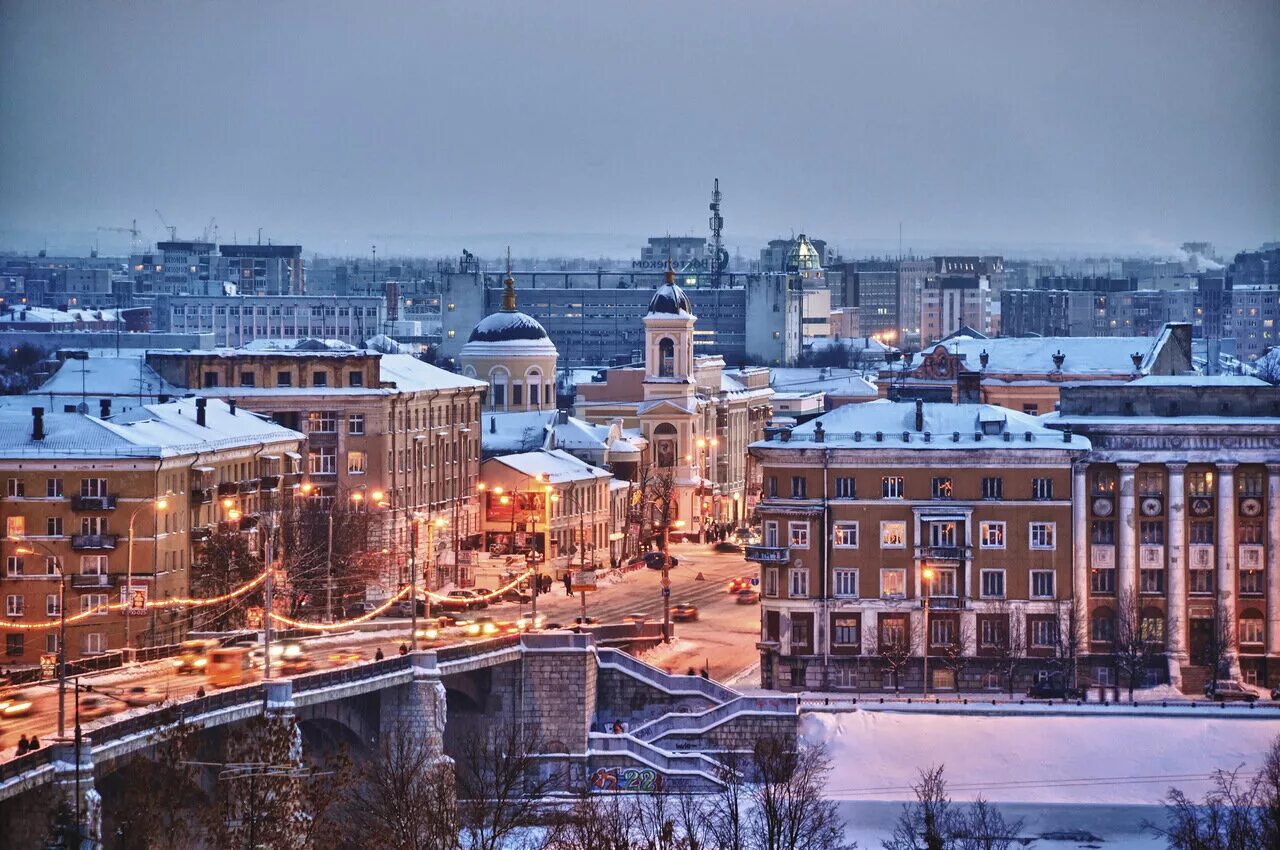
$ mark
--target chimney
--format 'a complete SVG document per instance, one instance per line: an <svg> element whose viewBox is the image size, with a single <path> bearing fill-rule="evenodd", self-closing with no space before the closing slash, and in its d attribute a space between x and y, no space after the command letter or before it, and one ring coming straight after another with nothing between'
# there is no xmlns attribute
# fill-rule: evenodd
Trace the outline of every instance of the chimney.
<svg viewBox="0 0 1280 850"><path fill-rule="evenodd" d="M111 400L108 398L102 398L100 401L100 418L105 419L111 417Z"/></svg>
<svg viewBox="0 0 1280 850"><path fill-rule="evenodd" d="M989 353L984 349L979 353L979 358L981 366L984 370L988 366L989 362Z"/></svg>
<svg viewBox="0 0 1280 850"><path fill-rule="evenodd" d="M915 401L915 413L914 424L916 432L922 432L924 422L923 399L917 398Z"/></svg>
<svg viewBox="0 0 1280 850"><path fill-rule="evenodd" d="M491 416L490 423L490 433L492 434L496 433L496 417Z"/></svg>
<svg viewBox="0 0 1280 850"><path fill-rule="evenodd" d="M557 424L562 425L567 425L568 423L569 415L568 410L557 410Z"/></svg>
<svg viewBox="0 0 1280 850"><path fill-rule="evenodd" d="M206 427L206 412L207 400L203 397L196 398L196 424L201 427Z"/></svg>
<svg viewBox="0 0 1280 850"><path fill-rule="evenodd" d="M1066 356L1060 349L1052 355L1052 360L1056 371L1061 371Z"/></svg>
<svg viewBox="0 0 1280 850"><path fill-rule="evenodd" d="M1073 433L1071 427L1066 427L1063 431L1063 443L1070 443L1072 439Z"/></svg>
<svg viewBox="0 0 1280 850"><path fill-rule="evenodd" d="M164 404L169 402L171 397L167 394L162 394L158 395L157 399L159 404Z"/></svg>
<svg viewBox="0 0 1280 850"><path fill-rule="evenodd" d="M32 439L35 441L42 441L45 436L43 417L44 411L44 407L34 407L31 409L32 415Z"/></svg>
<svg viewBox="0 0 1280 850"><path fill-rule="evenodd" d="M816 422L813 437L815 442L825 442L825 431L822 422Z"/></svg>
<svg viewBox="0 0 1280 850"><path fill-rule="evenodd" d="M235 416L237 408L237 402L234 398L227 401L230 415Z"/></svg>

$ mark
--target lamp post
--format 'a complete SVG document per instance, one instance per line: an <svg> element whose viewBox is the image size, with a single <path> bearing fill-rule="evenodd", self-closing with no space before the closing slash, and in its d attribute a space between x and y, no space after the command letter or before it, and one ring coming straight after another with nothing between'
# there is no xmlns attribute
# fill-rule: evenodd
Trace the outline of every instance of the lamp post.
<svg viewBox="0 0 1280 850"><path fill-rule="evenodd" d="M411 549L410 562L410 599L411 621L411 637L410 646L412 650L417 650L417 571L416 562L413 551ZM437 517L427 523L427 567L428 571L437 566L434 557L434 533L446 527L447 521L442 517ZM413 549L416 549L416 541L414 541Z"/></svg>
<svg viewBox="0 0 1280 850"><path fill-rule="evenodd" d="M65 698L67 681L66 676L66 637L67 631L66 608L66 586L67 574L60 557L55 554L44 543L24 538L19 538L20 545L15 548L16 553L22 555L34 555L37 551L32 546L39 547L58 564L59 592L59 630L57 660L58 678L58 735L60 739L65 737Z"/></svg>
<svg viewBox="0 0 1280 850"><path fill-rule="evenodd" d="M710 456L712 451L718 446L719 440L715 436L708 439L700 437L694 442L699 452L698 463L699 482L697 491L698 495L698 515L701 533L703 537L703 542L708 542L707 522L703 507L703 496L708 478Z"/></svg>
<svg viewBox="0 0 1280 850"><path fill-rule="evenodd" d="M923 601L924 623L923 648L923 696L927 699L929 688L928 668L930 635L929 628L929 607L931 586L934 575L933 568L925 567L921 573L924 580L924 597Z"/></svg>
<svg viewBox="0 0 1280 850"><path fill-rule="evenodd" d="M673 526L678 529L684 527L685 521L677 519L673 522L664 523L662 529L661 546L662 556L661 589L663 601L663 643L670 643L671 639L670 584L669 576L670 560L669 550L670 530Z"/></svg>
<svg viewBox="0 0 1280 850"><path fill-rule="evenodd" d="M125 591L123 595L124 606L124 649L128 652L131 642L131 617L133 616L132 591L133 556L135 535L135 519L141 511L149 506L153 506L157 513L163 512L168 506L167 497L157 496L146 501L131 513L128 522L128 537ZM154 528L152 537L154 546L155 535Z"/></svg>

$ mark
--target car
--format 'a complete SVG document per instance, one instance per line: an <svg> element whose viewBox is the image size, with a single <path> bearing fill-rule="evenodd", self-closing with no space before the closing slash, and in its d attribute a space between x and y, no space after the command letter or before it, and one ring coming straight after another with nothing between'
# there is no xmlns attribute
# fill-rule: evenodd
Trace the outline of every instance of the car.
<svg viewBox="0 0 1280 850"><path fill-rule="evenodd" d="M724 540L714 544L714 551L721 553L741 553L743 550L742 546L735 542L728 540Z"/></svg>
<svg viewBox="0 0 1280 850"><path fill-rule="evenodd" d="M334 666L339 666L363 660L363 653L356 650L346 649L339 649L330 653L328 657L329 662Z"/></svg>
<svg viewBox="0 0 1280 850"><path fill-rule="evenodd" d="M471 590L479 599L487 604L503 601L490 588L476 587Z"/></svg>
<svg viewBox="0 0 1280 850"><path fill-rule="evenodd" d="M729 581L727 589L729 593L737 593L743 590L751 589L752 585L752 580L748 577L744 577L740 576L732 579Z"/></svg>
<svg viewBox="0 0 1280 850"><path fill-rule="evenodd" d="M1078 688L1072 688L1055 679L1049 679L1033 683L1029 688L1027 694L1027 698L1038 699L1080 699L1083 695L1083 690Z"/></svg>
<svg viewBox="0 0 1280 850"><path fill-rule="evenodd" d="M120 699L128 706L137 707L156 704L165 701L165 695L145 685L135 685L128 688L120 695Z"/></svg>
<svg viewBox="0 0 1280 850"><path fill-rule="evenodd" d="M1217 680L1206 683L1204 691L1206 697L1220 702L1229 701L1243 701L1251 703L1257 700L1257 693L1247 689L1238 682L1231 680Z"/></svg>
<svg viewBox="0 0 1280 850"><path fill-rule="evenodd" d="M448 593L446 598L440 604L448 611L464 611L487 607L488 603L478 598L471 590L453 590Z"/></svg>
<svg viewBox="0 0 1280 850"><path fill-rule="evenodd" d="M760 603L760 593L752 589L745 589L738 592L735 600L736 604L740 604L745 605Z"/></svg>
<svg viewBox="0 0 1280 850"><path fill-rule="evenodd" d="M642 565L652 569L662 570L664 563L664 556L662 552L657 551L653 551L642 554L633 559L629 562L629 566L638 566ZM679 562L678 558L670 555L668 568L673 568L677 566Z"/></svg>
<svg viewBox="0 0 1280 850"><path fill-rule="evenodd" d="M521 588L513 587L504 591L499 597L502 601L509 602L528 603L532 601L532 596L527 587Z"/></svg>
<svg viewBox="0 0 1280 850"><path fill-rule="evenodd" d="M387 610L386 615L394 617L409 618L413 616L412 603L408 600L403 600L394 604ZM427 611L427 607L422 600L417 600L417 616L423 616Z"/></svg>
<svg viewBox="0 0 1280 850"><path fill-rule="evenodd" d="M351 603L346 610L346 616L349 618L355 618L364 616L374 611L379 607L374 603L366 601Z"/></svg>
<svg viewBox="0 0 1280 850"><path fill-rule="evenodd" d="M696 605L688 602L683 602L676 605L671 608L671 619L678 622L686 622L698 620L698 609Z"/></svg>
<svg viewBox="0 0 1280 850"><path fill-rule="evenodd" d="M599 625L599 617L589 616L584 617L580 616L575 618L574 623L579 626L588 625Z"/></svg>
<svg viewBox="0 0 1280 850"><path fill-rule="evenodd" d="M31 712L33 705L31 700L24 692L14 691L0 698L0 718L8 719L26 716Z"/></svg>
<svg viewBox="0 0 1280 850"><path fill-rule="evenodd" d="M622 621L625 624L630 624L639 625L643 624L649 619L647 614L640 612L633 612L623 616Z"/></svg>
<svg viewBox="0 0 1280 850"><path fill-rule="evenodd" d="M284 675L290 675L307 672L313 669L314 664L300 643L290 641L281 643L279 667L279 674Z"/></svg>
<svg viewBox="0 0 1280 850"><path fill-rule="evenodd" d="M109 714L113 708L106 697L94 694L86 694L80 698L78 706L78 716L82 719L91 719Z"/></svg>
<svg viewBox="0 0 1280 850"><path fill-rule="evenodd" d="M178 653L172 661L173 666L178 674L202 672L208 664L208 653L219 646L219 641L212 639L195 639L182 642L179 646Z"/></svg>
<svg viewBox="0 0 1280 850"><path fill-rule="evenodd" d="M535 617L532 615L521 616L515 621L514 626L517 631L525 632L540 629L545 627L546 619L544 615L540 614Z"/></svg>

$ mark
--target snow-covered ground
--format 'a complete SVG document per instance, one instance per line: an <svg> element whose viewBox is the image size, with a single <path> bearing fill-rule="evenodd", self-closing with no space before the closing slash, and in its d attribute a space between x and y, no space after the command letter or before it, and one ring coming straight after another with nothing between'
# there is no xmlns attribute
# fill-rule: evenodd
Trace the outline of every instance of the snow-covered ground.
<svg viewBox="0 0 1280 850"><path fill-rule="evenodd" d="M1087 832L1103 839L1108 848L1161 846L1142 833L1143 820L1162 822L1161 800L1172 785L1198 797L1208 788L1207 776L1214 768L1256 770L1267 747L1280 732L1280 721L1273 717L1140 716L977 714L862 709L838 713L806 713L802 719L802 738L808 743L826 745L834 766L828 785L829 795L839 801L851 834L864 847L877 847L890 830L903 802L911 799L917 769L943 763L953 801L969 802L980 793L1008 814L1026 819L1025 835L1062 831ZM1042 843L1036 845L1053 849L1080 846L1078 841Z"/></svg>

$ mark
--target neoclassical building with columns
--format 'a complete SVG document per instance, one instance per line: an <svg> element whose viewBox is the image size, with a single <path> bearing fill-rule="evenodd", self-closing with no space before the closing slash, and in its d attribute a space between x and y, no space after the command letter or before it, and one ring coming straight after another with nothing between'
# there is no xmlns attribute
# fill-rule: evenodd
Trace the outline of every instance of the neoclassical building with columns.
<svg viewBox="0 0 1280 850"><path fill-rule="evenodd" d="M1144 628L1162 631L1169 681L1189 693L1198 692L1212 675L1213 643L1226 639L1229 675L1248 684L1275 685L1280 678L1280 389L1250 377L1149 376L1126 382L1095 382L1063 387L1060 412L1045 419L1051 427L1068 428L1089 438L1092 449L1073 469L1074 596L1089 614L1080 620L1081 638L1094 660L1088 673L1093 680L1108 678L1106 657L1114 651L1117 607L1134 598Z"/></svg>

